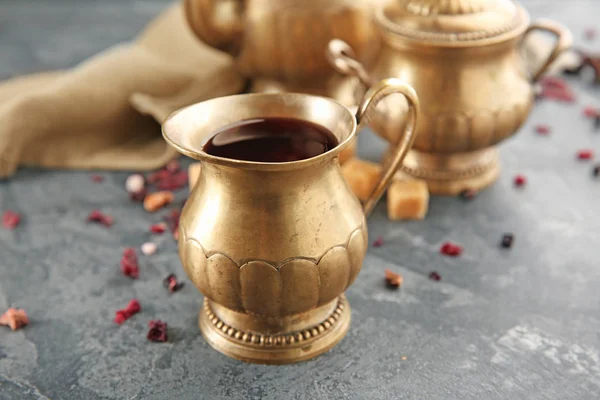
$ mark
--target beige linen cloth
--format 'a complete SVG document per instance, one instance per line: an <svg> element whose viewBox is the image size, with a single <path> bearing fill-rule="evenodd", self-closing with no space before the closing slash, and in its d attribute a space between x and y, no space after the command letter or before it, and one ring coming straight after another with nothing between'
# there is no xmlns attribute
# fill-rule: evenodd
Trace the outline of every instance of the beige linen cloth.
<svg viewBox="0 0 600 400"><path fill-rule="evenodd" d="M241 92L246 82L236 71L231 58L204 45L193 35L186 22L181 5L177 4L168 9L155 19L134 42L109 49L70 70L51 72L17 78L0 84L0 177L11 176L19 165L59 168L148 170L160 167L177 154L162 138L159 125L168 114L179 108L199 101ZM550 42L535 40L528 43L526 56L539 59L549 52Z"/></svg>
<svg viewBox="0 0 600 400"><path fill-rule="evenodd" d="M20 165L56 168L104 169L125 169L146 170L160 167L176 155L175 150L168 146L160 134L160 122L171 112L183 106L215 97L237 93L243 90L246 81L236 72L231 58L204 45L192 34L184 17L182 8L179 4L169 8L154 20L133 43L110 48L70 70L44 73L17 78L0 83L0 177L11 176Z"/></svg>

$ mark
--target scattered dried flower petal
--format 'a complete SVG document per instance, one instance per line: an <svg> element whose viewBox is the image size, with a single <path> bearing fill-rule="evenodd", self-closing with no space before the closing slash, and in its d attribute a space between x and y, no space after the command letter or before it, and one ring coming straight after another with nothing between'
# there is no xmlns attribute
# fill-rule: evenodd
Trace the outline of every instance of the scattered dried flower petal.
<svg viewBox="0 0 600 400"><path fill-rule="evenodd" d="M378 236L374 242L373 243L373 247L380 247L384 244L384 240L382 236Z"/></svg>
<svg viewBox="0 0 600 400"><path fill-rule="evenodd" d="M162 191L153 193L146 196L144 200L144 209L149 212L154 212L169 204L174 200L174 196L172 192L168 191Z"/></svg>
<svg viewBox="0 0 600 400"><path fill-rule="evenodd" d="M139 267L136 252L134 248L126 248L123 252L123 254L120 262L121 270L124 275L134 279L137 279L139 276Z"/></svg>
<svg viewBox="0 0 600 400"><path fill-rule="evenodd" d="M590 160L594 158L594 153L592 150L588 149L582 149L577 152L577 158L580 160Z"/></svg>
<svg viewBox="0 0 600 400"><path fill-rule="evenodd" d="M165 342L168 340L167 329L167 323L159 320L151 320L148 325L149 329L147 336L147 340L154 342Z"/></svg>
<svg viewBox="0 0 600 400"><path fill-rule="evenodd" d="M0 316L0 325L8 326L14 331L19 329L29 324L29 320L27 314L23 309L9 308L5 313Z"/></svg>
<svg viewBox="0 0 600 400"><path fill-rule="evenodd" d="M401 274L395 273L389 269L385 269L385 279L388 287L394 288L398 288L402 285L403 281L403 278Z"/></svg>
<svg viewBox="0 0 600 400"><path fill-rule="evenodd" d="M588 106L583 109L583 115L586 117L590 118L594 118L599 115L600 115L600 110L591 106Z"/></svg>
<svg viewBox="0 0 600 400"><path fill-rule="evenodd" d="M102 212L98 210L94 210L92 211L91 211L87 218L87 221L90 222L99 223L106 226L107 227L109 227L113 224L114 220L111 216L102 213Z"/></svg>
<svg viewBox="0 0 600 400"><path fill-rule="evenodd" d="M557 77L551 76L544 76L540 81L542 89L540 96L541 98L550 99L571 103L575 101L575 95L574 93L563 79Z"/></svg>
<svg viewBox="0 0 600 400"><path fill-rule="evenodd" d="M457 256L461 255L463 251L463 247L457 244L450 242L444 242L440 248L440 253L445 255L454 257Z"/></svg>
<svg viewBox="0 0 600 400"><path fill-rule="evenodd" d="M175 292L179 290L184 286L184 282L178 282L175 274L170 274L170 275L166 277L163 281L165 287L171 292Z"/></svg>
<svg viewBox="0 0 600 400"><path fill-rule="evenodd" d="M501 245L504 248L511 248L513 244L514 240L514 235L509 233L505 234L504 234L502 238Z"/></svg>
<svg viewBox="0 0 600 400"><path fill-rule="evenodd" d="M473 189L464 189L464 190L460 192L460 197L464 200L471 200L475 198L477 194L477 191Z"/></svg>
<svg viewBox="0 0 600 400"><path fill-rule="evenodd" d="M149 242L145 242L147 243L142 244L141 248L141 252L145 255L151 255L157 252L157 246L155 243Z"/></svg>
<svg viewBox="0 0 600 400"><path fill-rule="evenodd" d="M145 199L147 195L147 190L145 189L143 189L137 192L133 192L129 193L129 196L132 201L139 202L143 202Z"/></svg>
<svg viewBox="0 0 600 400"><path fill-rule="evenodd" d="M514 185L518 187L520 187L524 186L527 182L527 180L525 176L523 175L516 175L514 179Z"/></svg>
<svg viewBox="0 0 600 400"><path fill-rule="evenodd" d="M178 190L184 188L188 183L188 176L187 171L182 171L175 173L170 176L169 177L158 182L156 185L159 190Z"/></svg>
<svg viewBox="0 0 600 400"><path fill-rule="evenodd" d="M151 225L150 230L150 232L156 234L160 234L164 233L167 229L167 227L166 223L162 222L160 223L158 223Z"/></svg>
<svg viewBox="0 0 600 400"><path fill-rule="evenodd" d="M20 214L17 213L11 210L8 210L4 212L2 217L2 221L4 228L11 230L14 229L20 224L21 218Z"/></svg>
<svg viewBox="0 0 600 400"><path fill-rule="evenodd" d="M125 186L127 192L131 194L132 193L138 193L145 189L145 179L143 175L139 174L132 174L126 179Z"/></svg>
<svg viewBox="0 0 600 400"><path fill-rule="evenodd" d="M95 183L100 183L104 181L105 177L101 175L93 174L90 177L91 181Z"/></svg>
<svg viewBox="0 0 600 400"><path fill-rule="evenodd" d="M130 318L135 314L139 313L141 310L141 304L135 299L131 299L126 308L116 311L114 322L120 325Z"/></svg>
<svg viewBox="0 0 600 400"><path fill-rule="evenodd" d="M430 280L436 281L440 281L442 279L440 274L437 272L434 271L430 273L428 277L429 277Z"/></svg>
<svg viewBox="0 0 600 400"><path fill-rule="evenodd" d="M550 127L547 125L536 125L535 128L535 132L542 135L546 135L550 133L551 131Z"/></svg>

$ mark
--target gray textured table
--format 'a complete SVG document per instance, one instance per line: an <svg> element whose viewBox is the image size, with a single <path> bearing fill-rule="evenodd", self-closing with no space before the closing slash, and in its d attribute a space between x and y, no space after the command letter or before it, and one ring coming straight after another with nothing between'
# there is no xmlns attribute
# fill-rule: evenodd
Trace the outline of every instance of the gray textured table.
<svg viewBox="0 0 600 400"><path fill-rule="evenodd" d="M12 208L24 213L25 221L17 231L0 230L0 309L15 305L26 309L33 323L17 333L0 328L0 399L369 399L596 399L600 397L600 205L600 181L591 178L591 164L575 161L575 150L588 147L600 152L600 132L594 133L580 111L585 104L600 106L599 90L572 79L579 98L578 105L566 106L551 102L540 103L518 136L502 147L503 174L499 182L469 203L453 198L433 198L425 222L389 223L382 203L369 221L370 237L384 236L385 246L369 249L361 274L347 294L354 310L351 332L334 350L312 361L284 367L247 365L213 352L199 334L196 317L202 298L192 285L171 296L161 286L161 281L170 271L183 275L172 238L163 237L157 255L141 258L142 276L135 282L122 278L117 267L123 245L137 246L149 238L148 225L159 218L130 203L122 188L126 173L107 173L104 184L91 184L88 173L21 170L14 179L0 184L0 209ZM167 3L159 1L4 0L0 1L0 78L34 71L71 66L110 45L131 37ZM555 18L567 24L581 43L583 28L598 25L600 1L564 1L525 1L533 15ZM170 325L171 343L152 344L145 339L147 321L153 318L165 319ZM141 300L144 312L118 328L112 321L113 313L134 296ZM87 213L98 206L115 216L117 223L109 230L84 223ZM386 291L381 278L386 266L405 275L405 284L401 292ZM448 259L437 254L440 243L448 239L466 245L464 256ZM380 141L364 136L360 147L365 157L375 157L382 148ZM517 235L513 250L499 249L501 234L510 231ZM534 123L547 122L555 129L549 138L533 134ZM522 190L514 190L511 179L516 173L526 174L531 184ZM442 282L431 282L426 275L435 269L443 276Z"/></svg>

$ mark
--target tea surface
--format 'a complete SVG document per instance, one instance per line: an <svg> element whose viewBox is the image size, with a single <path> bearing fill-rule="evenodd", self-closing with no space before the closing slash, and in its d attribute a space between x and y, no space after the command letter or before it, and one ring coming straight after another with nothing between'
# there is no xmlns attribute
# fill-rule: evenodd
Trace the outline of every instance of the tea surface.
<svg viewBox="0 0 600 400"><path fill-rule="evenodd" d="M338 145L338 140L329 130L317 124L303 120L291 118L262 118L258 119L244 120L224 128L219 131L204 145L203 150L207 153L215 156L246 161L265 162L288 162L302 160L317 156L324 153Z"/></svg>

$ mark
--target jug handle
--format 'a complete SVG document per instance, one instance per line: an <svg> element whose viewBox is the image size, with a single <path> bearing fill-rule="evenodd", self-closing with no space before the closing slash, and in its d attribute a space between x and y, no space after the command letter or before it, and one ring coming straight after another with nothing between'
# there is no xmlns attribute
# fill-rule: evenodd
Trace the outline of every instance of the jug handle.
<svg viewBox="0 0 600 400"><path fill-rule="evenodd" d="M373 85L373 81L362 64L358 61L352 48L349 44L339 39L334 39L329 42L326 52L326 57L335 70L344 76L356 76L363 85L368 88Z"/></svg>
<svg viewBox="0 0 600 400"><path fill-rule="evenodd" d="M566 27L552 20L540 20L533 23L528 27L523 36L523 40L529 34L534 31L541 31L553 34L556 38L555 44L551 52L545 61L532 76L532 82L537 82L550 66L562 52L570 48L572 44L572 34Z"/></svg>
<svg viewBox="0 0 600 400"><path fill-rule="evenodd" d="M405 129L398 142L390 160L380 179L368 199L363 206L364 213L368 217L377 203L389 186L394 175L401 165L405 157L412 146L416 136L417 118L420 112L420 105L418 97L415 91L412 87L401 80L396 78L387 78L369 87L358 107L356 114L356 119L358 124L357 131L363 126L368 123L373 110L381 99L391 94L398 93L404 95L408 103L409 107L408 120Z"/></svg>

